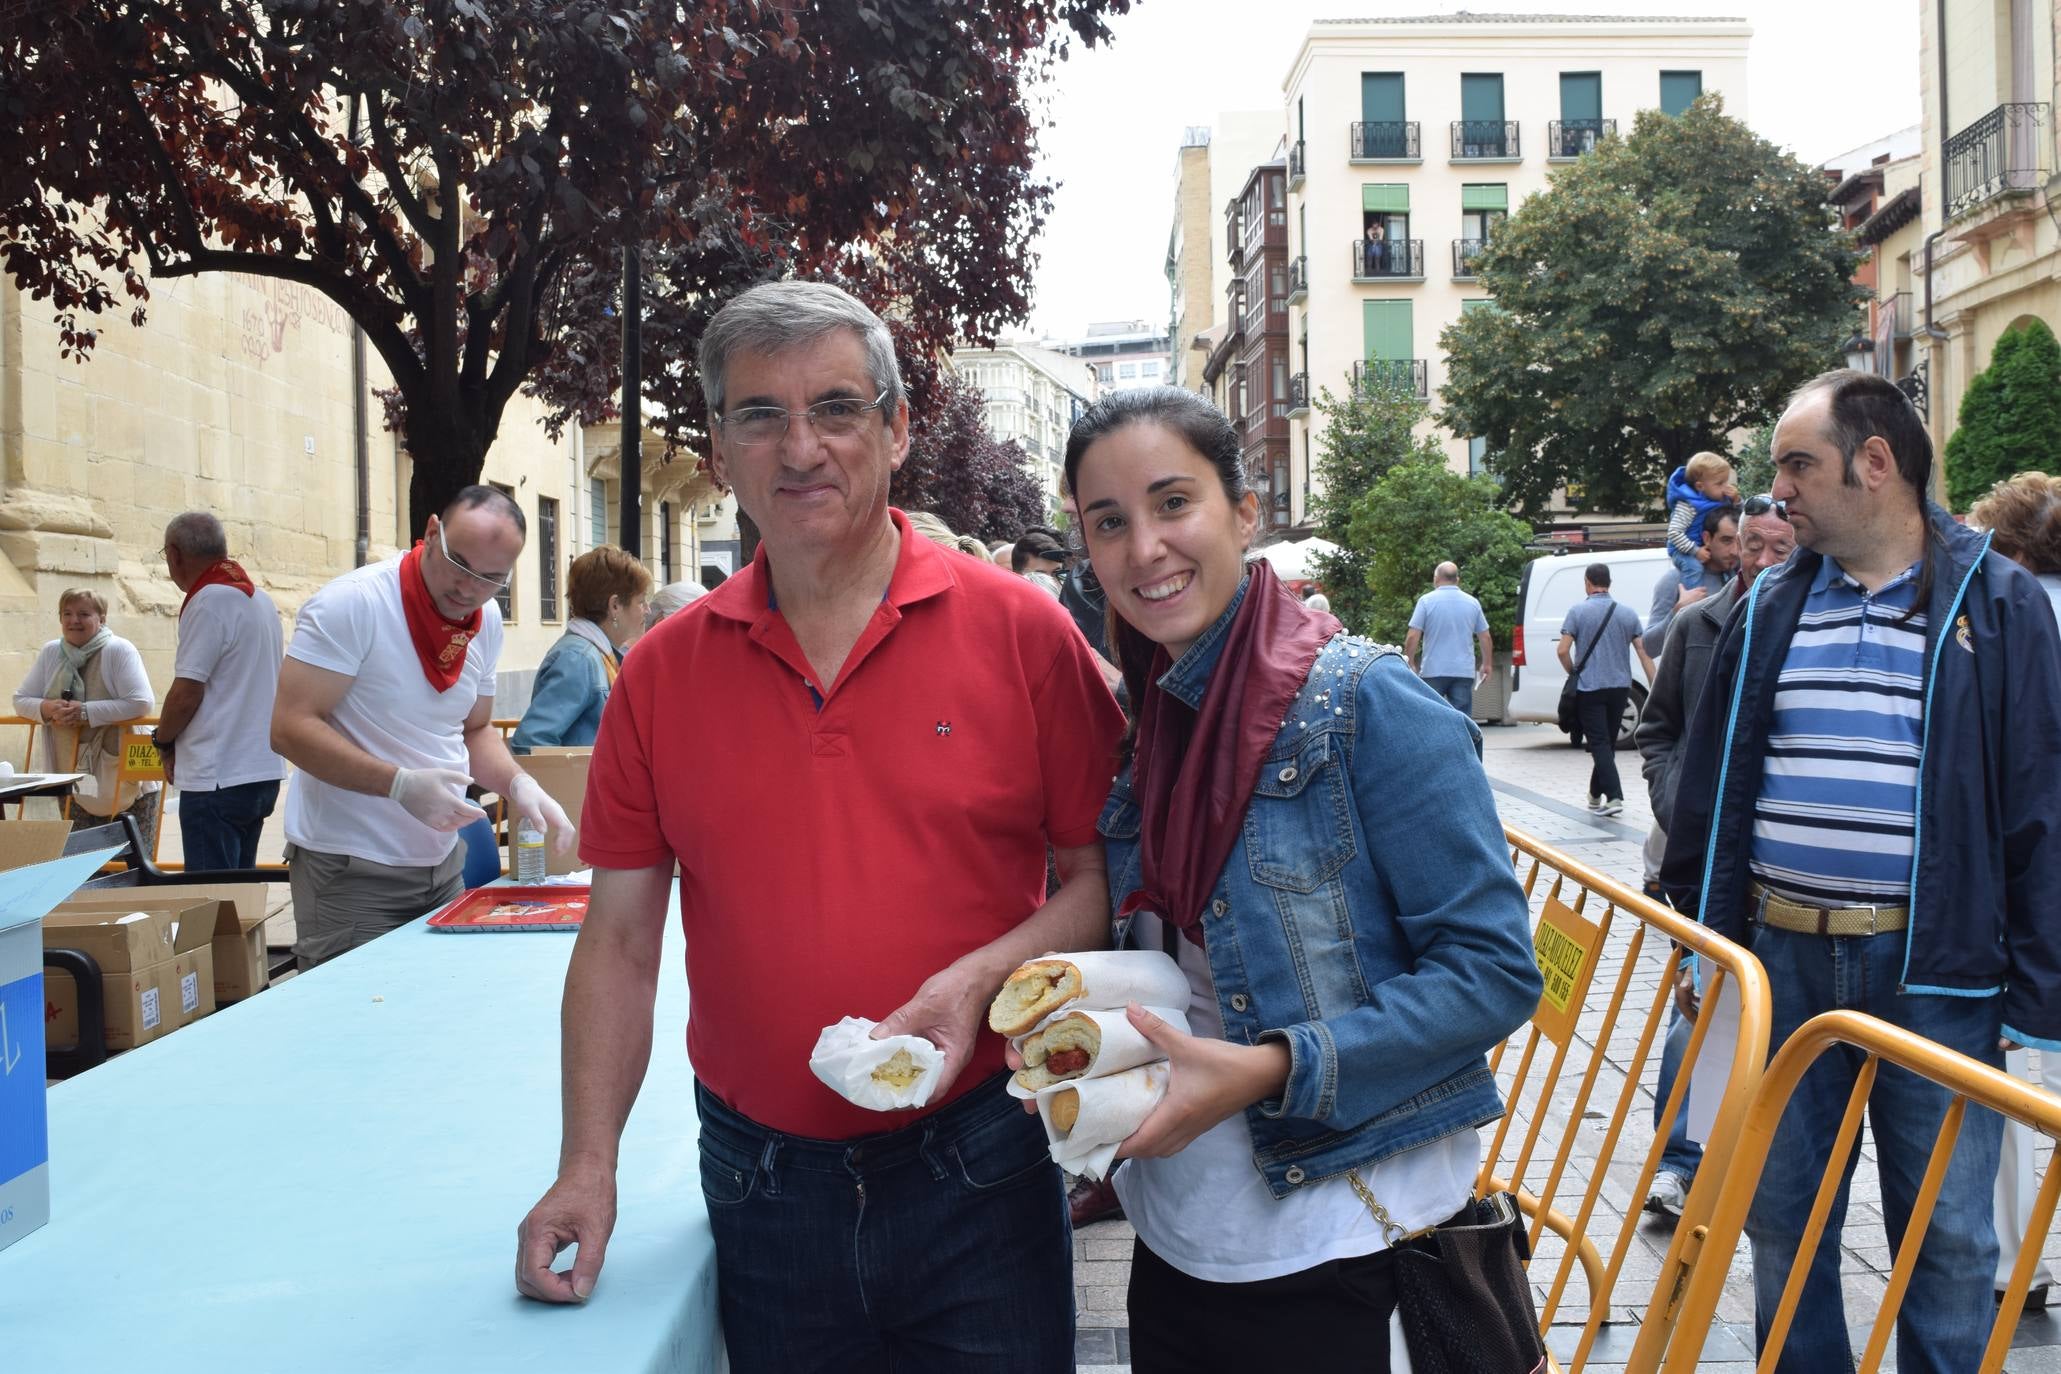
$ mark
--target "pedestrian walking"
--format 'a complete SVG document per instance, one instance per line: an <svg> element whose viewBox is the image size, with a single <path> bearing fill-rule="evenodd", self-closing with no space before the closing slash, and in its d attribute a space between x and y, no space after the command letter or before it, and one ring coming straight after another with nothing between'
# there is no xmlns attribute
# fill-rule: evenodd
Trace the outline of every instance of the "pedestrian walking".
<svg viewBox="0 0 2061 1374"><path fill-rule="evenodd" d="M1993 1067L2004 1062L2000 1040L2061 1052L2061 847L2052 840L2061 797L2061 642L2041 584L1927 499L1934 453L1923 422L1891 381L1843 369L1814 378L1793 396L1773 435L1774 496L1784 502L1801 549L1787 565L1763 574L1725 626L1682 748L1663 881L1674 904L1755 953L1771 984L1771 1045L1782 1045L1808 1018L1836 1007L1864 1011ZM1863 1055L1837 1052L1819 1058L1794 1090L1749 1211L1758 1337L1763 1346L1793 1262L1809 1265L1778 1368L1800 1374L1852 1367L1839 1255L1851 1176L1841 1181L1815 1254L1796 1253ZM1963 1118L1898 1317L1898 1367L1911 1372L1974 1369L1989 1331L1998 1247L1991 1215L2003 1120L1979 1108ZM1900 1248L1952 1091L1885 1067L1867 1101L1889 1243Z"/></svg>
<svg viewBox="0 0 2061 1374"><path fill-rule="evenodd" d="M285 813L288 864L297 930L296 957L305 971L449 902L461 890L465 851L457 832L486 815L464 795L473 782L506 798L514 818L536 823L561 852L570 845L571 827L563 811L513 759L492 720L502 624L495 594L508 583L526 537L522 512L510 497L488 485L461 489L408 554L348 572L317 591L301 608L280 675L271 733L272 746L294 766Z"/></svg>
<svg viewBox="0 0 2061 1374"><path fill-rule="evenodd" d="M1120 1148L1116 1185L1135 1230L1128 1299L1132 1366L1142 1374L1197 1370L1391 1368L1397 1268L1389 1237L1471 1215L1481 1127L1504 1109L1484 1055L1530 1015L1541 993L1525 909L1480 760L1480 732L1410 674L1406 663L1295 601L1264 560L1244 561L1260 516L1231 423L1194 392L1157 387L1117 393L1087 410L1069 435L1065 474L1082 512L1086 546L1115 611L1114 640L1140 719L1103 815L1116 943L1171 952L1189 977L1188 1034L1136 1006L1130 1020L1170 1061L1167 1095ZM1350 911L1354 938L1339 941L1339 913Z"/></svg>
<svg viewBox="0 0 2061 1374"><path fill-rule="evenodd" d="M1623 790L1615 760L1617 740L1632 688L1631 655L1636 653L1650 685L1657 670L1642 641L1642 626L1636 614L1610 595L1611 573L1608 564L1598 562L1584 570L1585 599L1570 610L1563 624L1556 655L1575 686L1577 721L1592 758L1587 809L1598 814L1617 815L1623 810Z"/></svg>
<svg viewBox="0 0 2061 1374"><path fill-rule="evenodd" d="M1066 1197L1042 1129L1004 1091L1003 1041L984 1026L990 999L1026 957L1106 943L1106 877L1095 823L1108 789L1121 717L1065 610L1023 579L936 547L887 504L891 476L908 452L909 412L886 324L833 285L792 281L759 285L725 304L702 333L698 368L713 424L713 471L762 533L755 561L628 657L604 717L583 816L594 890L566 980L563 1022L565 1125L558 1177L519 1228L517 1288L541 1302L580 1302L592 1293L615 1218L616 1148L651 1052L653 999L676 869L692 1009L686 1046L696 1074L702 1172L728 1361L741 1374L841 1368L1042 1374L1073 1368L1074 1303ZM940 1078L923 1107L885 1117L844 1100L808 1068L818 1033L849 1015L878 1019L877 1034L919 1034L945 1052ZM1060 889L1046 898L1046 847L1056 850ZM571 1272L553 1272L553 1256L577 1243ZM709 707L681 710L682 683Z"/></svg>
<svg viewBox="0 0 2061 1374"><path fill-rule="evenodd" d="M1458 565L1446 560L1434 569L1434 589L1418 598L1411 615L1404 645L1406 659L1432 689L1468 718L1472 720L1474 690L1487 682L1493 659L1492 638L1479 600L1460 589Z"/></svg>
<svg viewBox="0 0 2061 1374"><path fill-rule="evenodd" d="M184 866L191 872L255 867L264 822L273 812L286 768L268 740L282 658L283 635L276 605L229 554L225 530L212 512L190 511L173 518L164 532L163 554L171 580L185 595L179 614L174 673L153 736L168 780L177 788Z"/></svg>

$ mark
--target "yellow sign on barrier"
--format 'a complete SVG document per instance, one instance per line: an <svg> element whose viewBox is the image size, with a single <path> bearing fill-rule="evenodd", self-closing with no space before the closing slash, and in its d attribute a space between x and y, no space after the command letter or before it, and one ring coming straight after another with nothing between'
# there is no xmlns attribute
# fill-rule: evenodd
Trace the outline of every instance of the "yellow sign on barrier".
<svg viewBox="0 0 2061 1374"><path fill-rule="evenodd" d="M124 742L124 756L120 772L124 781L164 781L163 762L157 747L147 737L129 737Z"/></svg>
<svg viewBox="0 0 2061 1374"><path fill-rule="evenodd" d="M1544 902L1534 933L1534 956L1544 982L1543 996L1533 1022L1556 1044L1567 1045L1594 970L1601 929L1551 895Z"/></svg>

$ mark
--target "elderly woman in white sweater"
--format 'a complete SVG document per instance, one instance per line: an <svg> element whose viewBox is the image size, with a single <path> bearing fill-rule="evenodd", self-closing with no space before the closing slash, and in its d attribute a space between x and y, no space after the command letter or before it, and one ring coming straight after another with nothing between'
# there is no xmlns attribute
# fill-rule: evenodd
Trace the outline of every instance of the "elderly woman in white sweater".
<svg viewBox="0 0 2061 1374"><path fill-rule="evenodd" d="M147 843L158 821L160 786L157 782L117 784L124 724L150 715L155 698L137 648L106 629L106 602L98 593L85 589L66 590L58 602L61 636L44 645L14 696L17 714L43 723L41 767L51 772L85 772L72 797L73 828L100 825L123 810L135 816Z"/></svg>

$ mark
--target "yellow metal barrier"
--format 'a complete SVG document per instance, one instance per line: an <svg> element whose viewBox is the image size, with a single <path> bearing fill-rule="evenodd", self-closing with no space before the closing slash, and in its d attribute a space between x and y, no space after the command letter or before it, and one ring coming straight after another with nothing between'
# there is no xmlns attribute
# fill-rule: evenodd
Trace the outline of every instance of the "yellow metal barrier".
<svg viewBox="0 0 2061 1374"><path fill-rule="evenodd" d="M1515 1068L1504 1068L1510 1041L1491 1056L1510 1109L1495 1131L1477 1181L1477 1191L1509 1190L1531 1223L1531 1278L1540 1295L1541 1332L1548 1330L1564 1304L1587 1302L1579 1341L1564 1369L1584 1369L1612 1303L1648 1303L1628 1367L1656 1370L1679 1318L1686 1280L1705 1266L1704 1228L1731 1165L1734 1148L1766 1061L1770 1011L1766 975L1749 951L1520 831L1505 828L1518 874L1533 908L1535 953L1546 981L1545 995L1521 1041ZM1713 1020L1699 1015L1672 1092L1628 1194L1606 1197L1606 1184L1622 1188L1631 1159L1620 1158L1628 1117L1648 1111L1641 1081L1649 1062L1657 1068L1675 976L1685 949L1701 961L1704 1007L1715 1007L1728 986L1736 994L1740 1022L1699 1171L1649 1294L1642 1274L1636 1296L1614 1297L1638 1234L1640 1213ZM1611 1084L1616 1092L1607 1117L1589 1107ZM1708 1318L1686 1345L1699 1350ZM1725 1261L1719 1258L1713 1281L1722 1282ZM1612 1045L1621 1030L1636 1043Z"/></svg>
<svg viewBox="0 0 2061 1374"><path fill-rule="evenodd" d="M0 727L16 727L24 729L23 745L16 767L19 772L28 773L40 771L34 764L34 743L36 732L42 723L38 720L13 714L0 715Z"/></svg>
<svg viewBox="0 0 2061 1374"><path fill-rule="evenodd" d="M1863 1049L1867 1056L1857 1078L1758 1367L1770 1371L1780 1354L1840 1180L1857 1141L1861 1118L1880 1063L1886 1061L1947 1088L1954 1096L1943 1121L1859 1367L1863 1374L1880 1369L1968 1105L1989 1108L2054 1140L2061 1140L2061 1098L1900 1028L1855 1011L1833 1011L1808 1020L1778 1051L1758 1087L1737 1143L1728 1178L1709 1221L1703 1261L1691 1275L1679 1314L1683 1327L1706 1328L1713 1321L1729 1262L1737 1246L1784 1109L1807 1068L1837 1044ZM2039 1187L2017 1263L1994 1320L1981 1367L1983 1374L2000 1372L2061 1192L2061 1170L2049 1167ZM1671 1350L1665 1367L1668 1374L1689 1374L1697 1367L1694 1348Z"/></svg>

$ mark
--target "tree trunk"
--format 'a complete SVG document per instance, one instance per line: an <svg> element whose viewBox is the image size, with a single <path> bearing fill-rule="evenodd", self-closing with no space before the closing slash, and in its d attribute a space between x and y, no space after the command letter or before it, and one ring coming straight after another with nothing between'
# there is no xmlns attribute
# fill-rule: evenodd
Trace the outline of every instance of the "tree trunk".
<svg viewBox="0 0 2061 1374"><path fill-rule="evenodd" d="M408 523L411 539L422 538L430 514L440 514L460 490L481 480L488 445L460 417L439 417L427 403L418 404L410 397L403 440L414 462L409 487Z"/></svg>

